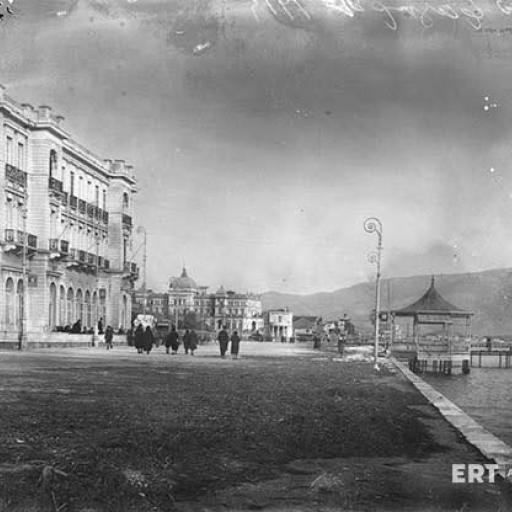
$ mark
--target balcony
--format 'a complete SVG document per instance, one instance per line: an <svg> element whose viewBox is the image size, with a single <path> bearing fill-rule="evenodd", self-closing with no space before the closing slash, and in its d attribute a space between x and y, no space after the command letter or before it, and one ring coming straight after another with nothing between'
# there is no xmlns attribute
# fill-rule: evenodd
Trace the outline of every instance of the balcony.
<svg viewBox="0 0 512 512"><path fill-rule="evenodd" d="M128 214L123 214L122 217L122 223L123 225L131 228L132 224L132 220L131 216L127 215Z"/></svg>
<svg viewBox="0 0 512 512"><path fill-rule="evenodd" d="M138 270L137 264L133 262L125 262L123 266L123 271L127 274L129 274L129 278L134 280L138 278L139 271Z"/></svg>
<svg viewBox="0 0 512 512"><path fill-rule="evenodd" d="M78 199L78 212L85 215L86 214L87 206L87 202L81 199Z"/></svg>
<svg viewBox="0 0 512 512"><path fill-rule="evenodd" d="M49 177L49 189L50 191L58 194L62 194L63 190L63 183L55 178L51 177Z"/></svg>
<svg viewBox="0 0 512 512"><path fill-rule="evenodd" d="M26 248L28 253L31 254L37 250L37 236L23 232L24 231L7 228L9 229L5 229L4 238L5 245L4 246L4 251L8 252L12 251L18 253L22 253L25 243L26 238Z"/></svg>
<svg viewBox="0 0 512 512"><path fill-rule="evenodd" d="M69 242L65 240L54 239L50 239L49 241L50 259L57 259L62 258L68 256L69 252Z"/></svg>
<svg viewBox="0 0 512 512"><path fill-rule="evenodd" d="M78 199L76 196L72 195L70 195L69 200L70 207L75 210L78 208Z"/></svg>
<svg viewBox="0 0 512 512"><path fill-rule="evenodd" d="M25 189L27 182L27 173L21 170L16 167L6 163L5 166L5 176L7 181L7 185L12 187L16 189Z"/></svg>

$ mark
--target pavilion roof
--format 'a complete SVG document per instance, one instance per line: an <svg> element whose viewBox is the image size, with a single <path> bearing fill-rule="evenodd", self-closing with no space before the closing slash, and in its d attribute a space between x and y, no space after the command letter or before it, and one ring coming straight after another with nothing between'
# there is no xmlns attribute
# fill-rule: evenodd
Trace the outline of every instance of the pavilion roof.
<svg viewBox="0 0 512 512"><path fill-rule="evenodd" d="M469 316L473 314L472 312L463 310L452 304L442 297L435 287L434 277L432 276L430 287L420 299L413 303L401 309L392 312L397 316L413 316L417 314L447 315L448 316Z"/></svg>

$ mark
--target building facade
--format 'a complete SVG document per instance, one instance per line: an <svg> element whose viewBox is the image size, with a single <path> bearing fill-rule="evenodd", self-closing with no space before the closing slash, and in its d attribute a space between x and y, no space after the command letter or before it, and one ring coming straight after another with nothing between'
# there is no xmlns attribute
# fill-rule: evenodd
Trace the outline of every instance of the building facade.
<svg viewBox="0 0 512 512"><path fill-rule="evenodd" d="M128 328L131 320L131 292L139 270L132 257L132 231L133 219L132 198L135 191L134 169L122 160L101 160L74 140L62 125L64 118L54 114L49 106L32 107L28 104L19 104L6 95L4 87L0 86L0 189L3 193L0 208L0 342L17 343L22 347L24 343L42 341L55 331L67 330L80 319L83 329L92 330L100 317L115 329Z"/></svg>
<svg viewBox="0 0 512 512"><path fill-rule="evenodd" d="M264 325L265 337L273 341L286 341L288 342L293 335L293 313L284 307L283 309L272 309L265 312Z"/></svg>
<svg viewBox="0 0 512 512"><path fill-rule="evenodd" d="M145 299L147 305L157 298L168 304L167 320L180 328L191 325L203 330L218 331L224 326L231 331L237 330L240 334L247 335L263 331L263 321L261 300L259 296L249 293L239 293L221 288L214 293L208 293L208 287L199 285L189 275L184 267L181 276L170 278L168 290L165 294L148 293ZM143 299L143 292L139 291L133 294L134 308L140 309ZM154 314L149 310L147 306L147 314Z"/></svg>

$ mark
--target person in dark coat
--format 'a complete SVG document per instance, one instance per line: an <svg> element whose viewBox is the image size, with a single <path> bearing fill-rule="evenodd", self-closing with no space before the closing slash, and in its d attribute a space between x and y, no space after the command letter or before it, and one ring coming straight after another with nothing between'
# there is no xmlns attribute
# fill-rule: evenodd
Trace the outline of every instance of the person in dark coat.
<svg viewBox="0 0 512 512"><path fill-rule="evenodd" d="M224 326L221 331L218 334L217 340L218 340L220 348L220 353L222 358L225 358L225 353L226 353L229 341L229 337L228 333L225 328Z"/></svg>
<svg viewBox="0 0 512 512"><path fill-rule="evenodd" d="M190 352L193 357L194 352L197 348L198 344L198 338L197 334L194 329L192 329L189 334L189 346Z"/></svg>
<svg viewBox="0 0 512 512"><path fill-rule="evenodd" d="M144 332L144 349L148 355L151 351L154 343L154 337L152 332L150 326L147 326Z"/></svg>
<svg viewBox="0 0 512 512"><path fill-rule="evenodd" d="M105 331L105 341L107 350L112 349L113 349L113 328L109 325L108 325Z"/></svg>
<svg viewBox="0 0 512 512"><path fill-rule="evenodd" d="M171 349L173 355L177 354L177 351L179 347L179 335L174 326L173 325L171 331L167 334L165 342L166 349L166 353L169 353L169 349Z"/></svg>
<svg viewBox="0 0 512 512"><path fill-rule="evenodd" d="M136 350L140 355L143 351L144 347L144 330L141 323L136 327L134 339L135 345Z"/></svg>
<svg viewBox="0 0 512 512"><path fill-rule="evenodd" d="M190 353L189 352L190 346L190 331L187 329L184 334L183 337L183 341L185 353L186 354Z"/></svg>
<svg viewBox="0 0 512 512"><path fill-rule="evenodd" d="M103 328L103 318L100 318L97 325L98 330L98 334L102 334L104 333Z"/></svg>
<svg viewBox="0 0 512 512"><path fill-rule="evenodd" d="M82 333L82 330L81 319L78 319L73 325L71 331L73 333Z"/></svg>
<svg viewBox="0 0 512 512"><path fill-rule="evenodd" d="M232 359L237 359L238 357L239 347L241 339L238 334L237 331L234 331L230 339L231 341L231 351Z"/></svg>

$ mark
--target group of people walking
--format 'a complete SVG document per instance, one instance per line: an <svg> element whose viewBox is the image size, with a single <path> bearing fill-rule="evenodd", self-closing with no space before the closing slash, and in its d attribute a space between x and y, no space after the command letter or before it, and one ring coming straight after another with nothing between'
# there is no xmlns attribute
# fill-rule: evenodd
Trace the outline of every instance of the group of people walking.
<svg viewBox="0 0 512 512"><path fill-rule="evenodd" d="M230 351L233 359L237 359L239 351L240 343L241 339L237 332L238 331L234 331L230 337L228 332L224 326L218 334L217 339L219 343L220 351L221 358L225 358L225 355L227 351L229 342L231 341L231 349Z"/></svg>
<svg viewBox="0 0 512 512"><path fill-rule="evenodd" d="M194 351L197 349L198 343L198 338L197 334L194 329L187 329L183 336L183 342L185 353L186 354L194 355ZM166 353L171 352L173 355L177 354L180 344L180 339L179 334L174 326L173 326L170 332L166 335L165 341Z"/></svg>

